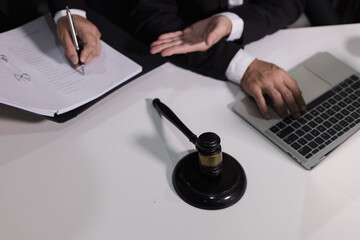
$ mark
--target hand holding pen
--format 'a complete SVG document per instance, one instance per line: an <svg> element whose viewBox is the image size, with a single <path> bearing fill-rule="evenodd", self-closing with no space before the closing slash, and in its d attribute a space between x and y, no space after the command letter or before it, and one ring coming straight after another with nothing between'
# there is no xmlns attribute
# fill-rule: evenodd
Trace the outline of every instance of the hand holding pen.
<svg viewBox="0 0 360 240"><path fill-rule="evenodd" d="M84 63L82 62L80 57L81 53L80 47L78 39L78 33L75 25L73 19L72 15L67 5L66 7L66 13L68 20L70 32L75 48L78 56L79 60L78 62L81 67L83 76L85 74L84 67Z"/></svg>
<svg viewBox="0 0 360 240"><path fill-rule="evenodd" d="M79 48L78 52L76 48L76 43L73 39L70 27L68 15L60 18L57 23L57 33L60 40L65 49L65 53L72 63L76 65L79 64L81 67L81 63L85 64L89 63L92 59L100 54L101 48L100 40L101 34L97 27L95 25L85 18L75 14L72 15L73 24L75 27L77 34L77 43ZM79 38L82 43L82 50L80 45Z"/></svg>

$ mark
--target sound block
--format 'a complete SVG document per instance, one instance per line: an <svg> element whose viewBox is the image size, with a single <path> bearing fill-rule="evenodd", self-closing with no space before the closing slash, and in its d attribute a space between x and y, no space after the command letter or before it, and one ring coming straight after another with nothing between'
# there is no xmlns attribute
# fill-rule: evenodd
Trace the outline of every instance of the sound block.
<svg viewBox="0 0 360 240"><path fill-rule="evenodd" d="M223 168L221 173L216 176L210 176L203 173L200 169L199 159L197 151L187 155L179 161L174 170L173 175L173 184L177 193L184 201L193 206L201 209L214 210L226 208L234 204L241 199L246 189L247 181L245 173L241 165L231 156L223 152Z"/></svg>

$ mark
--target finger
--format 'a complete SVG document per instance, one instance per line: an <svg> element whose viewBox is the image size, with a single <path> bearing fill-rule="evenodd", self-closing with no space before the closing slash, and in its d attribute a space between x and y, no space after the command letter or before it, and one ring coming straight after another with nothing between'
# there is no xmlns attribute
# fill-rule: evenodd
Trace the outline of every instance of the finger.
<svg viewBox="0 0 360 240"><path fill-rule="evenodd" d="M101 44L100 39L99 37L98 42L97 47L98 45L96 53L94 54L97 56L99 56L101 52Z"/></svg>
<svg viewBox="0 0 360 240"><path fill-rule="evenodd" d="M160 40L162 40L172 38L181 36L183 33L183 31L178 31L174 32L171 32L162 34L157 38Z"/></svg>
<svg viewBox="0 0 360 240"><path fill-rule="evenodd" d="M94 51L88 53L86 58L84 62L82 63L87 64L90 62L94 59L96 55Z"/></svg>
<svg viewBox="0 0 360 240"><path fill-rule="evenodd" d="M216 25L211 26L208 31L208 35L206 39L206 41L207 45L211 46L216 43L223 37L224 37L222 33L222 27L218 24L214 24Z"/></svg>
<svg viewBox="0 0 360 240"><path fill-rule="evenodd" d="M273 105L276 111L281 118L285 118L287 115L287 107L280 92L276 89L272 87L273 88L265 90L265 93L269 96L273 103Z"/></svg>
<svg viewBox="0 0 360 240"><path fill-rule="evenodd" d="M295 100L297 104L301 111L305 112L306 110L306 104L303 98L301 91L298 86L295 79L294 79L289 76L289 77L291 81L289 81L285 82L285 84L290 90L293 94Z"/></svg>
<svg viewBox="0 0 360 240"><path fill-rule="evenodd" d="M101 44L100 37L101 39L101 34L100 31L96 38L96 44L97 42L96 47L96 49L94 53L94 57L99 56L101 52Z"/></svg>
<svg viewBox="0 0 360 240"><path fill-rule="evenodd" d="M90 63L92 59L96 56L97 48L96 46L90 46L90 44L84 44L84 46L81 52L80 57L81 62L83 62L85 64Z"/></svg>
<svg viewBox="0 0 360 240"><path fill-rule="evenodd" d="M162 56L170 56L176 54L183 54L196 51L201 51L207 48L204 43L194 44L188 44L185 43L170 47L169 47L160 52Z"/></svg>
<svg viewBox="0 0 360 240"><path fill-rule="evenodd" d="M80 60L85 64L89 63L91 61L95 54L94 53L96 52L97 46L87 43L85 44L84 45L80 55Z"/></svg>
<svg viewBox="0 0 360 240"><path fill-rule="evenodd" d="M300 114L300 109L297 104L294 97L292 92L285 86L283 86L277 91L279 91L283 99L293 118L297 119L300 117L301 113Z"/></svg>
<svg viewBox="0 0 360 240"><path fill-rule="evenodd" d="M84 42L83 48L81 52L80 59L85 64L90 62L97 54L96 54L98 51L100 42L99 41L96 37L91 34L87 33L82 36L83 44Z"/></svg>
<svg viewBox="0 0 360 240"><path fill-rule="evenodd" d="M153 47L151 47L150 52L150 53L154 54L159 53L165 49L167 48L176 46L181 44L184 42L181 40L176 40L171 42L160 44L161 45L157 45Z"/></svg>
<svg viewBox="0 0 360 240"><path fill-rule="evenodd" d="M268 119L267 120L271 118L266 102L263 94L260 88L258 89L253 91L253 92L249 94L254 98L260 112L264 119Z"/></svg>
<svg viewBox="0 0 360 240"><path fill-rule="evenodd" d="M70 35L67 31L63 32L59 39L60 39L65 51L65 54L70 60L73 64L77 64L79 59L78 58L77 52L74 45Z"/></svg>
<svg viewBox="0 0 360 240"><path fill-rule="evenodd" d="M213 32L215 31L211 32L210 32L207 37L206 39L206 43L209 47L213 45L219 41L220 39L219 34L216 33L218 32Z"/></svg>
<svg viewBox="0 0 360 240"><path fill-rule="evenodd" d="M154 47L158 45L160 45L166 43L172 42L177 40L181 40L183 38L179 37L175 37L173 38L158 40L157 40L152 43L151 43L150 47Z"/></svg>

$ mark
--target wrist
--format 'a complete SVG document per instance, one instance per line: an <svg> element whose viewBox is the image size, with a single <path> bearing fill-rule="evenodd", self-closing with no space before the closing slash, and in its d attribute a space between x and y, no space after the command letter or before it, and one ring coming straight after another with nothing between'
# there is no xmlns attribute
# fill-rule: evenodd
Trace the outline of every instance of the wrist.
<svg viewBox="0 0 360 240"><path fill-rule="evenodd" d="M235 55L231 61L227 69L225 74L227 78L228 79L233 82L239 84L241 84L241 82L246 72L248 72L250 68L250 65L254 65L254 64L257 60L255 57L249 54L242 49L240 49Z"/></svg>

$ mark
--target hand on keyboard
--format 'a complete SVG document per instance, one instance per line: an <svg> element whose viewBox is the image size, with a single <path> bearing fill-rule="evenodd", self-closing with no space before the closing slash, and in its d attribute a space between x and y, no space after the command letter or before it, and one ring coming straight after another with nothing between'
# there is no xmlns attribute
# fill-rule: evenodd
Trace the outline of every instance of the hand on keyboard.
<svg viewBox="0 0 360 240"><path fill-rule="evenodd" d="M296 119L301 116L301 111L306 111L306 106L300 90L295 80L289 76L287 72L275 65L270 63L255 59L250 65L246 71L242 80L241 85L245 92L254 98L260 111L262 116L266 119L271 118L264 96L268 96L271 100L276 111L280 117L285 118L288 114L288 109L290 112L292 117Z"/></svg>

